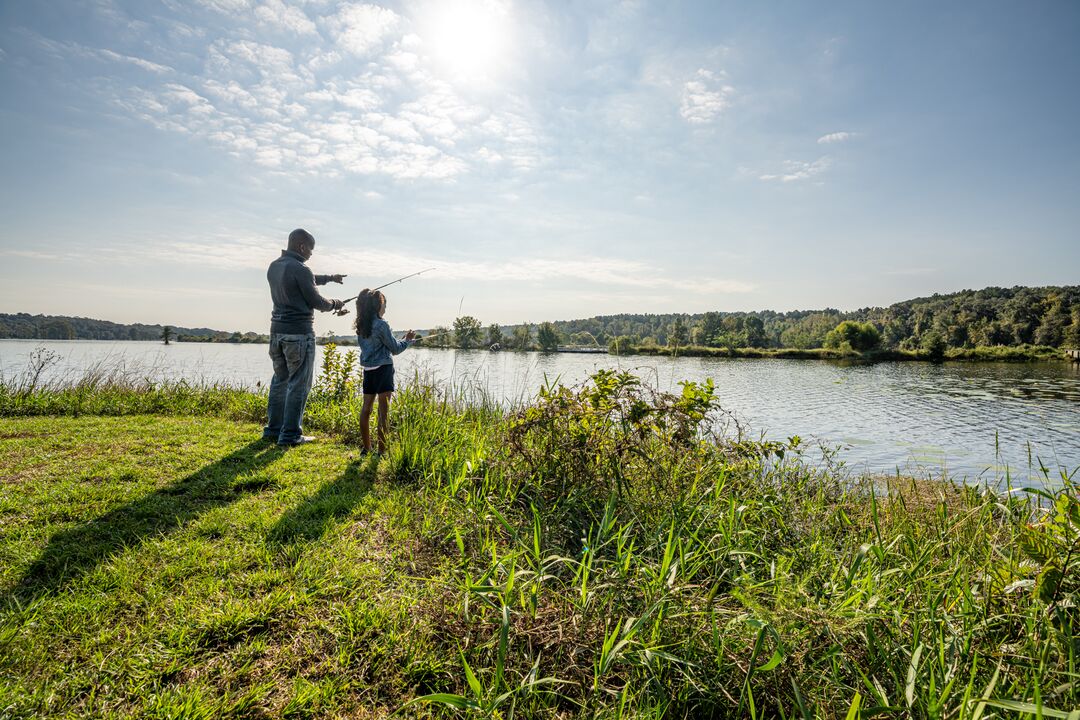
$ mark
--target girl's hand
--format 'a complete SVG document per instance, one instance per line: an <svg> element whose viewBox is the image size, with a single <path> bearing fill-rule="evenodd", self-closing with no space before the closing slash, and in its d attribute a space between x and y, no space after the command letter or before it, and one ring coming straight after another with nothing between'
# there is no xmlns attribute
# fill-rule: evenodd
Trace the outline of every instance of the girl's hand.
<svg viewBox="0 0 1080 720"><path fill-rule="evenodd" d="M415 334L413 330L412 331L411 329L406 332L404 340L412 340L415 338Z"/></svg>

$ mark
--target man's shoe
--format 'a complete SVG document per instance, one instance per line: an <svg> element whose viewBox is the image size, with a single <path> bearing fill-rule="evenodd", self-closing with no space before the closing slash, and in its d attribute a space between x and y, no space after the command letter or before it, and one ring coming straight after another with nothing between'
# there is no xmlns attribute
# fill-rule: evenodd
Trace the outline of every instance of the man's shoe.
<svg viewBox="0 0 1080 720"><path fill-rule="evenodd" d="M290 442L278 442L277 444L282 447L291 447L305 444L315 442L316 438L312 436L301 436Z"/></svg>

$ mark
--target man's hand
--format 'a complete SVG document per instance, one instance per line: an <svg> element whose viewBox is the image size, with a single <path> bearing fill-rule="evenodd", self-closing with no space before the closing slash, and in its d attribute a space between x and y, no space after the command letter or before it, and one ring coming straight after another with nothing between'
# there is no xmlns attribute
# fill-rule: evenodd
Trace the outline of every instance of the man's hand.
<svg viewBox="0 0 1080 720"><path fill-rule="evenodd" d="M328 282L334 282L339 284L343 284L343 279L348 275L338 274L328 276Z"/></svg>

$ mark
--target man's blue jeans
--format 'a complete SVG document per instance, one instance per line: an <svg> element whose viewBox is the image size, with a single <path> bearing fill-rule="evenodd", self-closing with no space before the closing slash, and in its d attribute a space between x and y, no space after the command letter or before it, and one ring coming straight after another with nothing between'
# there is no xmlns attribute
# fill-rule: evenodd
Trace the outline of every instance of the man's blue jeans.
<svg viewBox="0 0 1080 720"><path fill-rule="evenodd" d="M302 420L308 396L312 385L315 360L315 334L292 334L270 333L269 353L273 363L274 374L269 390L267 424L264 429L263 438L283 444L295 443L302 435Z"/></svg>

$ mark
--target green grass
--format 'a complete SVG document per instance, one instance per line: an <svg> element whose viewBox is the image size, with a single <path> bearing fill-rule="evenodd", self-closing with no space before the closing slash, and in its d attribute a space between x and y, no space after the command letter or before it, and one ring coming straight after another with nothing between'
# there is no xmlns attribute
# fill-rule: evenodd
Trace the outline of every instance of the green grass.
<svg viewBox="0 0 1080 720"><path fill-rule="evenodd" d="M252 416L263 400L206 388L101 385L79 398L63 388L5 387L0 398L0 717L350 717L423 716L615 718L676 717L1063 717L1080 703L1077 672L1080 506L1072 477L1048 478L1055 491L1008 493L904 478L846 478L795 437L782 444L714 436L708 420L715 408L709 385L686 384L679 395L653 394L628 375L602 371L582 388L547 388L532 404L512 410L463 403L420 383L395 398L391 449L379 459L360 455L353 444L356 400L325 374L305 428L321 428L331 439L286 451L260 441Z"/></svg>

